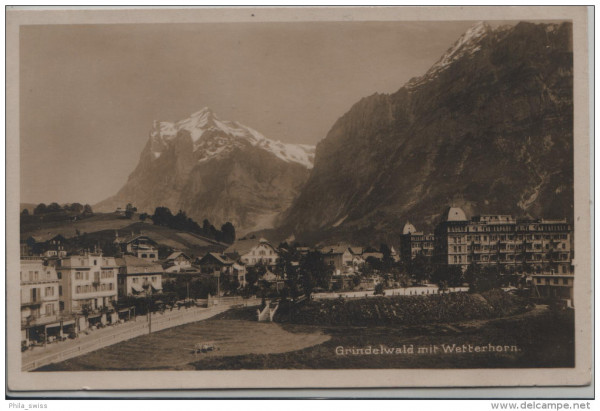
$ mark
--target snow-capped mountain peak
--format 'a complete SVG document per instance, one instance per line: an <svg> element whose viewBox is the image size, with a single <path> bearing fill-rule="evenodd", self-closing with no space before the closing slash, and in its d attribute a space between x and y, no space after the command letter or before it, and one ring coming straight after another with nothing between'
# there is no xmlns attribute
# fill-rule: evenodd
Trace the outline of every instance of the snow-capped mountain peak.
<svg viewBox="0 0 600 411"><path fill-rule="evenodd" d="M416 78L410 80L407 86L410 89L427 82L439 76L439 74L447 69L456 61L468 55L473 55L481 49L480 40L493 30L490 25L484 22L479 22L468 29L442 56L427 72L424 76Z"/></svg>
<svg viewBox="0 0 600 411"><path fill-rule="evenodd" d="M227 154L235 148L242 148L245 144L264 149L284 161L298 163L309 169L313 167L315 146L299 144L291 144L269 139L257 131L234 121L220 120L218 116L207 107L176 123L155 121L150 135L151 143L151 151L154 159L158 159L183 130L188 132L191 138L194 152L197 156L199 162L204 162Z"/></svg>

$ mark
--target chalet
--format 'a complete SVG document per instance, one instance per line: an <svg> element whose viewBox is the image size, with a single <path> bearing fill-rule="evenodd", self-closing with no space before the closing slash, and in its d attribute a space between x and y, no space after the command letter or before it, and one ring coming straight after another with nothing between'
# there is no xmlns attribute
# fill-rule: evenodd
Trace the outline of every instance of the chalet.
<svg viewBox="0 0 600 411"><path fill-rule="evenodd" d="M124 255L120 258L116 258L116 262L118 267L118 293L119 297L132 296L145 296L149 293L160 293L162 290L162 281L163 269L160 264L143 259L130 255Z"/></svg>
<svg viewBox="0 0 600 411"><path fill-rule="evenodd" d="M66 239L61 235L59 234L47 241L42 245L42 249L44 250L42 255L47 258L54 257L60 257L58 258L66 257L67 253L65 249L65 243Z"/></svg>
<svg viewBox="0 0 600 411"><path fill-rule="evenodd" d="M320 251L323 256L324 262L328 265L334 267L334 275L350 275L353 271L353 255L350 251L350 247L346 245L338 245L334 246L321 247Z"/></svg>
<svg viewBox="0 0 600 411"><path fill-rule="evenodd" d="M119 238L117 231L114 243L120 247L122 253L132 255L138 258L153 262L158 261L158 252L157 243L149 237L145 235L132 235L131 237Z"/></svg>
<svg viewBox="0 0 600 411"><path fill-rule="evenodd" d="M261 263L269 267L275 267L280 257L279 252L265 239L254 239L239 240L225 250L224 254L233 260L238 261L247 266L254 266Z"/></svg>
<svg viewBox="0 0 600 411"><path fill-rule="evenodd" d="M222 274L237 278L238 281L242 287L246 285L246 270L244 264L239 264L225 255L211 252L195 262L200 268L201 273L210 275L216 277L220 276Z"/></svg>
<svg viewBox="0 0 600 411"><path fill-rule="evenodd" d="M192 263L192 259L184 253L178 251L171 254L164 260L163 265L164 271L168 273L184 272L188 271L193 270Z"/></svg>

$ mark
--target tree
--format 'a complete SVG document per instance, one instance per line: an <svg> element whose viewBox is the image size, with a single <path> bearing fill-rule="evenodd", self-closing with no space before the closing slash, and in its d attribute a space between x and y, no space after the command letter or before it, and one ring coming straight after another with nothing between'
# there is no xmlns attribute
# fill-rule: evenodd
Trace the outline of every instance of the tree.
<svg viewBox="0 0 600 411"><path fill-rule="evenodd" d="M249 285L254 286L263 275L267 272L267 268L264 263L261 261L254 266L250 266L247 268L246 279Z"/></svg>
<svg viewBox="0 0 600 411"><path fill-rule="evenodd" d="M83 212L84 215L93 215L93 211L91 206L89 204L85 204Z"/></svg>
<svg viewBox="0 0 600 411"><path fill-rule="evenodd" d="M321 253L317 251L311 251L300 262L299 272L302 278L302 286L307 297L310 297L313 291L316 287L327 288L329 287L329 283L333 272L333 267L327 265L324 261Z"/></svg>
<svg viewBox="0 0 600 411"><path fill-rule="evenodd" d="M34 209L33 214L36 215L45 214L47 211L47 206L43 203L39 203Z"/></svg>
<svg viewBox="0 0 600 411"><path fill-rule="evenodd" d="M434 271L431 280L436 284L442 289L449 287L454 287L462 285L463 279L463 275L461 267L456 265L450 265L448 266L438 266Z"/></svg>
<svg viewBox="0 0 600 411"><path fill-rule="evenodd" d="M421 253L416 255L416 256L409 264L409 272L418 283L421 283L425 281L430 279L433 273L433 268L429 259Z"/></svg>
<svg viewBox="0 0 600 411"><path fill-rule="evenodd" d="M235 229L232 223L230 222L226 222L226 223L222 225L221 230L222 234L221 241L222 241L229 244L233 244L235 241L236 236Z"/></svg>
<svg viewBox="0 0 600 411"><path fill-rule="evenodd" d="M29 216L29 212L28 209L23 209L21 213L21 216L26 217L24 216Z"/></svg>
<svg viewBox="0 0 600 411"><path fill-rule="evenodd" d="M169 225L173 217L173 216L170 210L166 207L156 207L154 213L151 218L152 218L154 225L167 226Z"/></svg>
<svg viewBox="0 0 600 411"><path fill-rule="evenodd" d="M374 295L385 295L384 286L384 284L380 282L381 283L377 283L374 289Z"/></svg>
<svg viewBox="0 0 600 411"><path fill-rule="evenodd" d="M130 203L129 202L126 206L125 217L129 219L131 219L136 211L137 211L137 208L135 207Z"/></svg>
<svg viewBox="0 0 600 411"><path fill-rule="evenodd" d="M382 243L380 246L380 251L383 255L383 257L381 263L381 267L384 272L388 272L391 270L395 263L391 255L391 250L387 244Z"/></svg>
<svg viewBox="0 0 600 411"><path fill-rule="evenodd" d="M62 211L62 208L58 203L54 202L47 206L46 211L47 212L57 212Z"/></svg>
<svg viewBox="0 0 600 411"><path fill-rule="evenodd" d="M471 292L484 292L499 287L501 283L501 277L498 268L494 265L481 268L477 265L471 264L465 273L466 281L469 283Z"/></svg>
<svg viewBox="0 0 600 411"><path fill-rule="evenodd" d="M139 215L139 220L143 222L150 216L146 213L143 213Z"/></svg>
<svg viewBox="0 0 600 411"><path fill-rule="evenodd" d="M68 207L69 211L79 214L83 213L84 207L82 204L78 203L73 203Z"/></svg>

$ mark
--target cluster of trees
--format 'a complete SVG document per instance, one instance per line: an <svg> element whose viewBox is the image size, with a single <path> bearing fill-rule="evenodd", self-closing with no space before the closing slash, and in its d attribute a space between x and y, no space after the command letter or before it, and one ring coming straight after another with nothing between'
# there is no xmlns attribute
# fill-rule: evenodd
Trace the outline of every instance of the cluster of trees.
<svg viewBox="0 0 600 411"><path fill-rule="evenodd" d="M92 207L88 204L83 205L79 203L66 204L62 206L55 202L46 205L45 203L40 203L32 210L32 214L38 216L43 215L60 213L64 214L75 215L93 215ZM27 216L31 215L29 210L26 208L21 211L21 216Z"/></svg>
<svg viewBox="0 0 600 411"><path fill-rule="evenodd" d="M40 203L31 210L26 208L21 211L20 218L21 224L36 223L43 221L59 221L68 220L74 218L80 219L89 217L94 215L91 205L87 204L83 205L79 203L74 203L61 205L54 202L47 205L44 203Z"/></svg>
<svg viewBox="0 0 600 411"><path fill-rule="evenodd" d="M184 211L180 210L177 214L173 215L169 208L165 207L157 207L153 215L149 216L155 225L165 226L171 228L195 233L220 242L231 244L235 241L236 236L234 227L232 223L228 222L222 225L220 230L216 229L206 218L201 226L187 215ZM147 217L140 215L140 219Z"/></svg>

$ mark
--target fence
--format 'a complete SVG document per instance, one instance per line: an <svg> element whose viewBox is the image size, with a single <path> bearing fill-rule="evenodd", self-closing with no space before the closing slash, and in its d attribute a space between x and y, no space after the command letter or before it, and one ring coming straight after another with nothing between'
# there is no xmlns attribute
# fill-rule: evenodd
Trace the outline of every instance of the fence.
<svg viewBox="0 0 600 411"><path fill-rule="evenodd" d="M114 334L103 336L88 342L83 342L73 347L67 348L63 350L22 364L22 371L30 371L46 365L76 357L96 350L111 345L137 337L148 333L150 324L142 319L145 316L138 317L141 321L126 323L127 329L120 332L116 331ZM211 299L217 302L212 309L200 308L184 309L181 313L165 312L164 314L158 313L153 314L151 318L151 324L152 332L159 331L184 324L209 318L227 310L233 306L238 305L251 306L260 304L260 300L255 298L251 299L244 299L236 297L231 298Z"/></svg>
<svg viewBox="0 0 600 411"><path fill-rule="evenodd" d="M439 294L443 293L464 292L468 291L468 287L452 287L445 291L441 291L436 287L407 287L409 288L390 289L384 290L385 294L383 295L379 294L375 295L373 291L356 291L346 292L324 293L317 293L312 295L313 300L342 298L349 299L355 299L379 297L406 296L429 295Z"/></svg>

